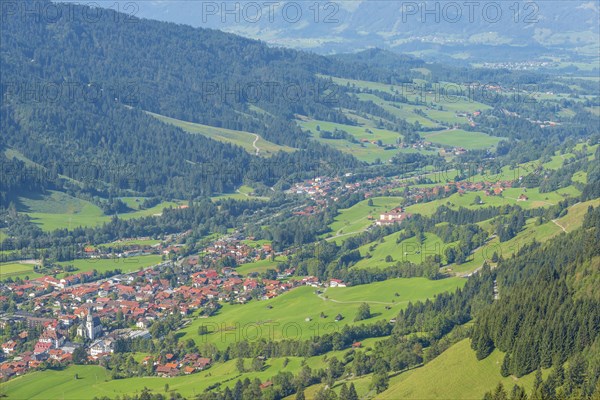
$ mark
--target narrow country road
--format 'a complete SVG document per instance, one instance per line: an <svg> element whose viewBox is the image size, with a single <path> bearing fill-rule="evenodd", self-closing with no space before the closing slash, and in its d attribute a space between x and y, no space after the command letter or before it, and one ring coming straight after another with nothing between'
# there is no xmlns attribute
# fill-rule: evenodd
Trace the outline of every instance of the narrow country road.
<svg viewBox="0 0 600 400"><path fill-rule="evenodd" d="M260 149L256 144L260 138L261 137L257 134L254 134L255 138L252 144L256 152L256 155L259 155L260 151Z"/></svg>
<svg viewBox="0 0 600 400"><path fill-rule="evenodd" d="M552 219L554 220L551 220L554 224L561 228L563 232L568 233L564 226L562 226L562 225L558 223L556 219Z"/></svg>

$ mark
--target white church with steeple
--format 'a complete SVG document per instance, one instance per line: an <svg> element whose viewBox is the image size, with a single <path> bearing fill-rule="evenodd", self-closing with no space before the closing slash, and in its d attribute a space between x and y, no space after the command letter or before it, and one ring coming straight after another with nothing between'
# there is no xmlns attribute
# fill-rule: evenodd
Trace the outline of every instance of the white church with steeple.
<svg viewBox="0 0 600 400"><path fill-rule="evenodd" d="M98 317L93 317L91 311L90 311L87 316L85 324L83 323L80 324L77 330L77 335L82 337L85 339L93 340L98 337L102 335L102 326Z"/></svg>

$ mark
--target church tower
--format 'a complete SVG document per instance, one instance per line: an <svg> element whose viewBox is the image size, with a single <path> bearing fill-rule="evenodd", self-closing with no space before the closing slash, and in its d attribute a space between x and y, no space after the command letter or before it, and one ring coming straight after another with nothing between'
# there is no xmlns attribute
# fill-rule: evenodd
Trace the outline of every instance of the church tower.
<svg viewBox="0 0 600 400"><path fill-rule="evenodd" d="M93 340L94 340L95 336L95 330L94 321L91 312L89 312L87 316L86 325L86 331L88 339Z"/></svg>

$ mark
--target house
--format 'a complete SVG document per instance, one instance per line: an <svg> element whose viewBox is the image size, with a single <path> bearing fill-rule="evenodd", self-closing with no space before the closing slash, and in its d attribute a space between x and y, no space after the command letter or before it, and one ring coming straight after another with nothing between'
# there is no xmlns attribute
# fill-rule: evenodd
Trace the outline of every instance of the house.
<svg viewBox="0 0 600 400"><path fill-rule="evenodd" d="M517 202L518 201L526 201L528 200L528 196L524 194L521 194L518 198Z"/></svg>
<svg viewBox="0 0 600 400"><path fill-rule="evenodd" d="M9 355L13 353L15 350L17 344L14 340L10 340L2 344L2 350L5 354Z"/></svg>
<svg viewBox="0 0 600 400"><path fill-rule="evenodd" d="M380 214L380 218L376 221L376 225L380 226L383 225L387 225L402 222L406 217L407 219L410 215L403 212L403 207L398 207L387 213Z"/></svg>
<svg viewBox="0 0 600 400"><path fill-rule="evenodd" d="M90 355L95 358L102 354L108 354L113 353L113 344L112 340L108 339L97 339L90 347Z"/></svg>
<svg viewBox="0 0 600 400"><path fill-rule="evenodd" d="M267 381L261 384L260 385L260 389L263 390L272 386L273 386L273 385L272 381Z"/></svg>
<svg viewBox="0 0 600 400"><path fill-rule="evenodd" d="M331 287L346 287L346 284L342 281L338 279L331 279L329 285Z"/></svg>
<svg viewBox="0 0 600 400"><path fill-rule="evenodd" d="M362 346L361 342L355 342L352 344L352 348L356 349L357 348L361 348Z"/></svg>

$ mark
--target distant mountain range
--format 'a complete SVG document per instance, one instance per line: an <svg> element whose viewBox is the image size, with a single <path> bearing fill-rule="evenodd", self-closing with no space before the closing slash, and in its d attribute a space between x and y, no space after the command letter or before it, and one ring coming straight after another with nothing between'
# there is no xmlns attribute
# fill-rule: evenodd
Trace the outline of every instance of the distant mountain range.
<svg viewBox="0 0 600 400"><path fill-rule="evenodd" d="M484 1L480 2L452 1L380 1L360 0L328 2L324 1L228 1L160 0L136 2L121 0L100 0L99 5L141 17L222 30L261 40L273 45L307 49L323 54L348 52L374 47L384 48L420 56L428 59L483 62L529 61L543 57L559 56L563 60L584 59L588 57L597 57L600 46L599 31L600 5L597 1L572 0L568 1Z"/></svg>

